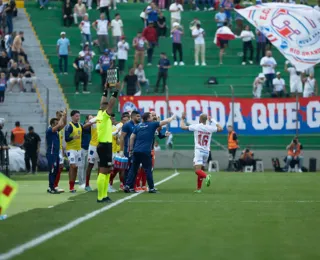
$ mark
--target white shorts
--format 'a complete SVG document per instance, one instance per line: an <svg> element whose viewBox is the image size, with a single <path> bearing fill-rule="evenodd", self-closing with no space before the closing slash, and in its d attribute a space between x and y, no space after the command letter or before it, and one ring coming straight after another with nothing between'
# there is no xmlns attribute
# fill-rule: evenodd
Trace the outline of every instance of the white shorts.
<svg viewBox="0 0 320 260"><path fill-rule="evenodd" d="M59 155L59 163L60 165L64 164L64 158L62 150L60 150Z"/></svg>
<svg viewBox="0 0 320 260"><path fill-rule="evenodd" d="M73 164L77 165L75 166L80 166L81 164L82 159L81 154L81 150L77 151L78 150L67 150L67 155L69 162L70 165Z"/></svg>
<svg viewBox="0 0 320 260"><path fill-rule="evenodd" d="M112 156L114 162L115 157L119 155L119 153L115 152L117 153L113 153Z"/></svg>
<svg viewBox="0 0 320 260"><path fill-rule="evenodd" d="M195 150L194 155L194 161L193 159L194 165L201 165L205 166L207 163L209 155L209 151L199 150Z"/></svg>
<svg viewBox="0 0 320 260"><path fill-rule="evenodd" d="M302 93L303 91L302 83L295 83L297 84L290 85L290 92L292 93L299 92L297 93Z"/></svg>
<svg viewBox="0 0 320 260"><path fill-rule="evenodd" d="M253 91L253 96L256 98L261 98L262 87L257 87L257 89Z"/></svg>
<svg viewBox="0 0 320 260"><path fill-rule="evenodd" d="M88 162L91 164L95 164L96 161L99 161L97 151L97 147L95 146L89 145L88 154Z"/></svg>
<svg viewBox="0 0 320 260"><path fill-rule="evenodd" d="M314 93L312 92L303 92L303 97L305 98L314 96Z"/></svg>

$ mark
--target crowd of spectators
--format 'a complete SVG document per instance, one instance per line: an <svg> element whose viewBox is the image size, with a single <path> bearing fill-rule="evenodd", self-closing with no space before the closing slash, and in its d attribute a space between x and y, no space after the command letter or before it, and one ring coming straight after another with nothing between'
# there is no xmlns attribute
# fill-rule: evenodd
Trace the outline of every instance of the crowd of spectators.
<svg viewBox="0 0 320 260"><path fill-rule="evenodd" d="M80 28L82 48L73 65L75 69L75 76L76 94L79 93L79 83L83 82L84 88L83 93L89 93L86 86L92 82L92 71L96 71L100 74L102 87L104 86L108 69L118 67L120 73L125 79L125 85L127 89L127 94L134 95L141 94L141 86L147 92L151 92L150 83L144 71L145 56L147 62L146 66L154 66L154 51L156 47L162 50L159 39L165 37L170 37L172 41L172 48L173 66L184 66L183 53L183 43L186 32L182 25L182 14L184 10L184 3L180 0L175 0L171 2L166 0L150 1L140 15L143 23L136 36L131 43L124 34L125 25L122 20L120 13L116 13L112 19L108 10L113 7L115 10L117 1L103 0L98 1L97 8L100 12L100 18L91 22L87 10L92 9L92 1L77 0L73 8L70 0L66 0L63 6L63 18L65 26L70 26L72 22ZM233 10L244 8L240 0L206 1L197 1L189 3L192 9L199 12L203 5L203 11L220 10L211 18L216 22L217 30L226 27L231 28L235 35L243 42L242 61L243 66L256 64L261 66L261 72L254 81L253 88L253 96L259 99L264 91L272 96L278 97L287 96L284 78L276 71L277 62L272 56L270 41L259 30L253 31L251 26L244 23L244 18ZM206 66L206 31L196 17L190 24L190 34L194 42L194 66ZM62 35L57 44L60 72L67 73L67 59L70 48L70 40ZM163 84L161 90L164 91L166 84L170 67L170 60L166 58L168 64L163 65L163 57L167 57L167 53L162 53L160 59L157 63L158 69L158 76L157 81L153 83L154 87L153 91L158 92L161 79ZM312 95L317 94L317 85L312 72L301 75L301 84L311 83L313 90ZM228 40L219 40L219 65L223 65L223 58L228 45ZM125 71L130 51L134 52L133 66L128 69L128 75ZM96 46L100 56L97 64L92 63L95 53L92 49ZM170 11L170 22L168 23L162 12ZM97 31L97 38L93 39L91 35L91 27ZM136 85L133 89L133 74L138 77L134 81ZM290 77L295 77L293 72L289 68ZM319 10L319 2L315 9ZM64 60L65 67L61 68ZM235 26L231 23L235 19Z"/></svg>
<svg viewBox="0 0 320 260"><path fill-rule="evenodd" d="M13 20L17 15L17 10L15 1L11 0L5 3L1 0L0 1L0 32L1 42L0 49L1 53L0 60L0 103L5 102L5 92L16 92L18 91L22 93L27 91L34 92L36 87L36 78L33 70L28 61L28 57L23 47L23 43L25 39L23 30L18 32L14 30Z"/></svg>

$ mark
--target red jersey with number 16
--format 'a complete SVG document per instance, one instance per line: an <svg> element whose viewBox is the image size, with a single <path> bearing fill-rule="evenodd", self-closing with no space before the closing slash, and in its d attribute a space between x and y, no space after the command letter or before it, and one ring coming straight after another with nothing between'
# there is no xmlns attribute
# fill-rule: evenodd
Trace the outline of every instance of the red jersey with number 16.
<svg viewBox="0 0 320 260"><path fill-rule="evenodd" d="M188 126L189 130L194 132L195 151L196 150L210 151L210 145L211 141L212 133L217 132L217 127L213 125L205 125L201 123L197 124L193 124Z"/></svg>

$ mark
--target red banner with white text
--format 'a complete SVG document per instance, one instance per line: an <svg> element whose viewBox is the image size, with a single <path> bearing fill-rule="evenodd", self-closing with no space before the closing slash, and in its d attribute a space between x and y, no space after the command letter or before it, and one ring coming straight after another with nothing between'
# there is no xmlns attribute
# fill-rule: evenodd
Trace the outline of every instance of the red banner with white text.
<svg viewBox="0 0 320 260"><path fill-rule="evenodd" d="M294 134L297 126L300 134L315 133L320 133L320 97L314 97L310 98L300 98L297 105L295 98L274 99L270 98L263 99L235 98L234 103L234 125L235 129L239 134L246 135L265 135ZM198 123L200 114L205 113L216 119L219 124L224 127L232 123L232 103L231 98L220 98L204 96L171 96L169 102L169 109L164 96L121 96L120 103L121 112L137 110L141 113L155 111L162 119L166 117L168 111L177 115L178 119L170 124L170 131L174 133L182 132L179 126L179 118L183 112L186 112L188 124Z"/></svg>

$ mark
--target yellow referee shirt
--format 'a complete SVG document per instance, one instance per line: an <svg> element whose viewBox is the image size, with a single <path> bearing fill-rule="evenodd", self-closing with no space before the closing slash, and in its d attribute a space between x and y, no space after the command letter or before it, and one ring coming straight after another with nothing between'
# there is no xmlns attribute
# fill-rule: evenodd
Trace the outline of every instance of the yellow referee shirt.
<svg viewBox="0 0 320 260"><path fill-rule="evenodd" d="M98 142L101 143L112 143L112 123L110 115L108 115L106 111L99 110L98 114L97 115L97 126Z"/></svg>

